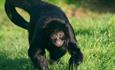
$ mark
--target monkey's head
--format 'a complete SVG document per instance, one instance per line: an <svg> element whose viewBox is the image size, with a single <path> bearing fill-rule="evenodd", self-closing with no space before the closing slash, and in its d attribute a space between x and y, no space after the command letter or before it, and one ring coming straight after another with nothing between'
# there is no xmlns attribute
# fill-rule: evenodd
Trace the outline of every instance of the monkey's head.
<svg viewBox="0 0 115 70"><path fill-rule="evenodd" d="M49 22L45 28L46 35L50 41L48 41L56 47L62 47L64 45L66 37L65 39L66 35L66 32L65 34L66 30L66 25L63 23L59 21L51 21L50 24Z"/></svg>
<svg viewBox="0 0 115 70"><path fill-rule="evenodd" d="M62 47L65 41L65 35L63 31L56 31L52 32L52 34L50 36L51 43L57 47Z"/></svg>

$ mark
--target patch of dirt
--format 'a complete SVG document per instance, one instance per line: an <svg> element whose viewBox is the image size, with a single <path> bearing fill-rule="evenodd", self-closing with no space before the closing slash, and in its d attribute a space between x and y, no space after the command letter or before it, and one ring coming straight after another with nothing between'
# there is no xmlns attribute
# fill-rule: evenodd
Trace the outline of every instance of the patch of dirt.
<svg viewBox="0 0 115 70"><path fill-rule="evenodd" d="M72 9L67 11L66 14L68 17L72 17L81 18L85 18L91 15L90 12L89 12L86 10L82 8L78 8L80 9Z"/></svg>

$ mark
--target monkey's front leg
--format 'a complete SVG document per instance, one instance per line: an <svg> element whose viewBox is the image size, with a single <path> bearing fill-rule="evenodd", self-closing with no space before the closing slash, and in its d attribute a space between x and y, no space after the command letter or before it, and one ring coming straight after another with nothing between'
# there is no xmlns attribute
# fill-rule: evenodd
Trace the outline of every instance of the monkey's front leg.
<svg viewBox="0 0 115 70"><path fill-rule="evenodd" d="M71 43L68 44L68 50L71 55L69 62L69 70L77 70L78 65L83 61L83 55L80 50L77 46L77 44L71 42Z"/></svg>

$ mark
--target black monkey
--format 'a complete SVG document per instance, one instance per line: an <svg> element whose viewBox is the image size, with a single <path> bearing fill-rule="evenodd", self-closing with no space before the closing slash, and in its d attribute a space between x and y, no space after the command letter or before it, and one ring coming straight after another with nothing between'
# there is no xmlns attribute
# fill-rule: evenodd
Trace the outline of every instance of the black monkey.
<svg viewBox="0 0 115 70"><path fill-rule="evenodd" d="M83 55L80 50L80 49L76 43L77 41L75 37L75 35L73 29L64 13L61 10L61 9L51 4L44 2L40 0L6 0L5 5L5 10L8 16L12 22L17 25L27 30L28 30L29 36L29 42L30 48L29 46L28 54L32 61L36 69L41 70L48 70L48 63L45 56L45 49L47 49L50 53L50 58L51 63L58 60L68 51L71 55L69 62L69 67L70 69L72 65L74 65L78 66L83 60ZM30 22L26 22L17 12L15 8L17 7L21 8L23 9L29 13L30 17Z"/></svg>

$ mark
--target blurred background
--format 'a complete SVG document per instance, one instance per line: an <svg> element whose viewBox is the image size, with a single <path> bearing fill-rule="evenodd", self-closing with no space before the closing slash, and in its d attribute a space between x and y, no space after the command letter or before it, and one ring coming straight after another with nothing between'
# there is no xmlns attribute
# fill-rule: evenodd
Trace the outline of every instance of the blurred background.
<svg viewBox="0 0 115 70"><path fill-rule="evenodd" d="M68 18L74 29L74 31L80 47L84 55L84 60L82 64L80 65L78 69L81 70L115 70L115 0L43 0L45 1L53 4L60 7L66 14ZM28 59L27 51L29 46L28 45L28 35L27 31L13 24L8 18L4 10L4 4L5 0L0 0L0 70L34 70L31 62L29 58ZM62 64L55 64L51 66L50 65L50 70L68 70L68 64L67 60L70 58L69 54L66 54L61 60ZM29 17L28 13L21 9L17 9L21 16L22 15L25 19L25 20L29 21ZM46 54L49 55L49 53Z"/></svg>

